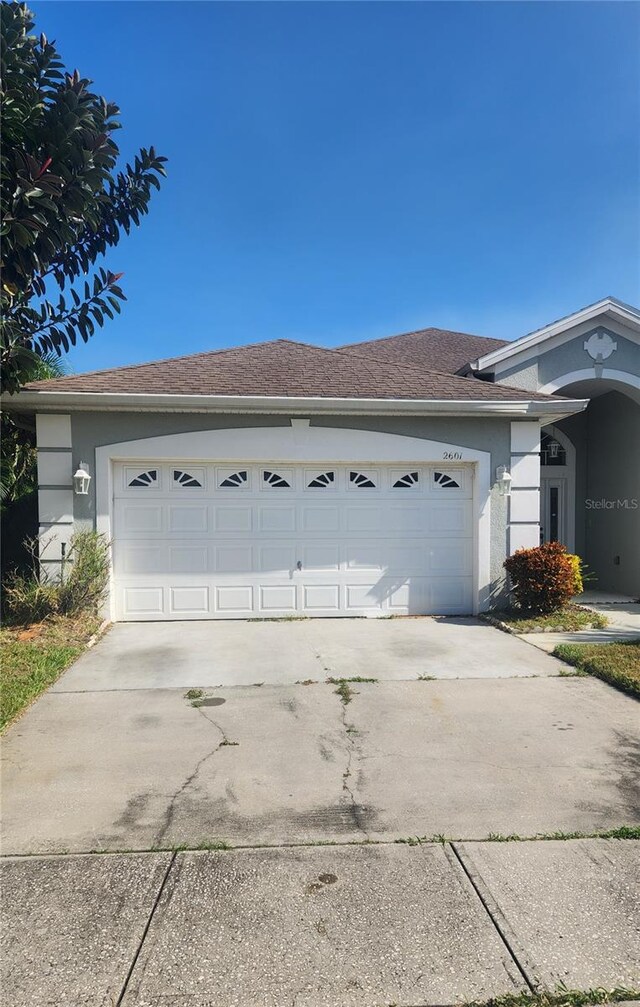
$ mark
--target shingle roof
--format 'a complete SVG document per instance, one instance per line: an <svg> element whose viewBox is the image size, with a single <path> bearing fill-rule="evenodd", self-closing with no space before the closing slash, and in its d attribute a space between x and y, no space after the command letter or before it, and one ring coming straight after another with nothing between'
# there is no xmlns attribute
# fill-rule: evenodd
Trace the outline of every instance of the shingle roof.
<svg viewBox="0 0 640 1007"><path fill-rule="evenodd" d="M430 328L364 342L344 345L338 348L353 350L360 353L370 353L381 359L394 362L414 365L424 369L447 373L455 374L472 361L505 345L506 341L454 331Z"/></svg>
<svg viewBox="0 0 640 1007"><path fill-rule="evenodd" d="M218 351L213 351L140 365L135 365L30 383L25 386L28 390L66 392L197 395L314 397L328 398L498 401L549 400L549 396L487 383L477 379L433 372L405 364L384 361L372 354L362 354L349 350L331 350L287 340L278 340Z"/></svg>

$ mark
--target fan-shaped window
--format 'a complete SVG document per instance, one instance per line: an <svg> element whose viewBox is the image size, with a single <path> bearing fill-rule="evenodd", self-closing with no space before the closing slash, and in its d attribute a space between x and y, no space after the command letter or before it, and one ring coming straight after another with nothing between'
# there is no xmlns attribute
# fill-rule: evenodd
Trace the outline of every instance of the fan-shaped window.
<svg viewBox="0 0 640 1007"><path fill-rule="evenodd" d="M312 478L308 484L308 488L325 488L330 486L334 483L335 475L333 471L327 471Z"/></svg>
<svg viewBox="0 0 640 1007"><path fill-rule="evenodd" d="M443 488L460 488L460 484L452 477L444 473L438 472L434 472L434 482L439 486Z"/></svg>
<svg viewBox="0 0 640 1007"><path fill-rule="evenodd" d="M410 488L416 485L419 480L419 473L415 470L414 472L410 472L399 478L393 483L393 488Z"/></svg>
<svg viewBox="0 0 640 1007"><path fill-rule="evenodd" d="M128 484L129 487L147 488L156 485L158 480L157 477L157 470L154 469L143 472L133 478Z"/></svg>
<svg viewBox="0 0 640 1007"><path fill-rule="evenodd" d="M222 488L237 488L247 484L247 470L243 470L232 474L230 476L226 477L219 483Z"/></svg>
<svg viewBox="0 0 640 1007"><path fill-rule="evenodd" d="M179 470L173 470L173 478L174 482L183 487L198 488L202 488L202 483L194 476L187 472Z"/></svg>
<svg viewBox="0 0 640 1007"><path fill-rule="evenodd" d="M369 477L362 473L351 471L350 474L350 483L359 488L375 488L375 484Z"/></svg>
<svg viewBox="0 0 640 1007"><path fill-rule="evenodd" d="M541 439L541 446L540 461L542 466L566 466L566 452L563 446L549 434L543 433Z"/></svg>
<svg viewBox="0 0 640 1007"><path fill-rule="evenodd" d="M265 470L263 473L263 479L265 483L274 488L290 488L290 483L277 473Z"/></svg>

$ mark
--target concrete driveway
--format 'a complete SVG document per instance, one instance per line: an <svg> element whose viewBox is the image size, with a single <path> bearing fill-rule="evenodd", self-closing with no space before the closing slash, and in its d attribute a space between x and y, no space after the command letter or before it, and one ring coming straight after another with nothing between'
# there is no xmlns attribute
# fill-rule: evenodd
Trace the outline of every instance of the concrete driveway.
<svg viewBox="0 0 640 1007"><path fill-rule="evenodd" d="M597 680L554 676L566 666L522 641L471 620L418 620L146 625L116 626L9 731L3 749L4 852L19 854L207 845L219 841L236 844L374 840L441 834L460 839L482 839L493 833L529 835L557 830L589 832L640 821L635 762L638 750L636 703ZM257 683L280 673L300 684L217 686L232 675ZM355 675L378 680L352 684L342 698L325 678ZM204 688L204 705L194 706L184 693L191 687Z"/></svg>
<svg viewBox="0 0 640 1007"><path fill-rule="evenodd" d="M9 730L3 744L3 991L11 1003L32 1007L54 1004L136 1007L173 1003L191 1007L368 1007L459 1003L540 988L640 985L640 947L633 913L637 900L637 841L595 839L558 842L484 842L491 834L586 833L639 823L637 703L596 679L558 676L563 665L528 644L470 620L392 620L379 622L186 624L116 626ZM341 688L326 682L327 676L377 678ZM203 705L193 706L186 689L203 688Z"/></svg>
<svg viewBox="0 0 640 1007"><path fill-rule="evenodd" d="M541 657L520 641L473 618L420 618L396 619L318 619L149 623L122 623L114 625L98 647L82 658L54 687L55 692L167 688L211 687L261 684L283 685L307 680L324 681L328 676L339 677L367 676L384 681L415 680L424 675L444 679L467 678L494 678L555 675L562 666L558 661Z"/></svg>

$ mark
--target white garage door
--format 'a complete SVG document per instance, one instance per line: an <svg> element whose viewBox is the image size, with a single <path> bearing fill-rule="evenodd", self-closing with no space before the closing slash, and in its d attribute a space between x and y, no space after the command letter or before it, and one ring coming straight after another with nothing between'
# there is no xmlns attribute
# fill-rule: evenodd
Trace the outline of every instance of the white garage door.
<svg viewBox="0 0 640 1007"><path fill-rule="evenodd" d="M300 615L318 616L445 613L462 614L472 611L472 468L432 466L268 466L242 463L223 467L212 463L148 462L116 464L114 476L114 568L117 619L126 620L237 618Z"/></svg>

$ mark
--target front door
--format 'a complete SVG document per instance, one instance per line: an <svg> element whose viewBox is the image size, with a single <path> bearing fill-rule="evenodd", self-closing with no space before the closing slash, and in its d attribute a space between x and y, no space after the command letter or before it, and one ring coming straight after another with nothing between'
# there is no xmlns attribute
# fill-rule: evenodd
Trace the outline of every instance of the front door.
<svg viewBox="0 0 640 1007"><path fill-rule="evenodd" d="M541 542L556 541L566 545L566 516L567 482L566 477L543 477L541 479Z"/></svg>

